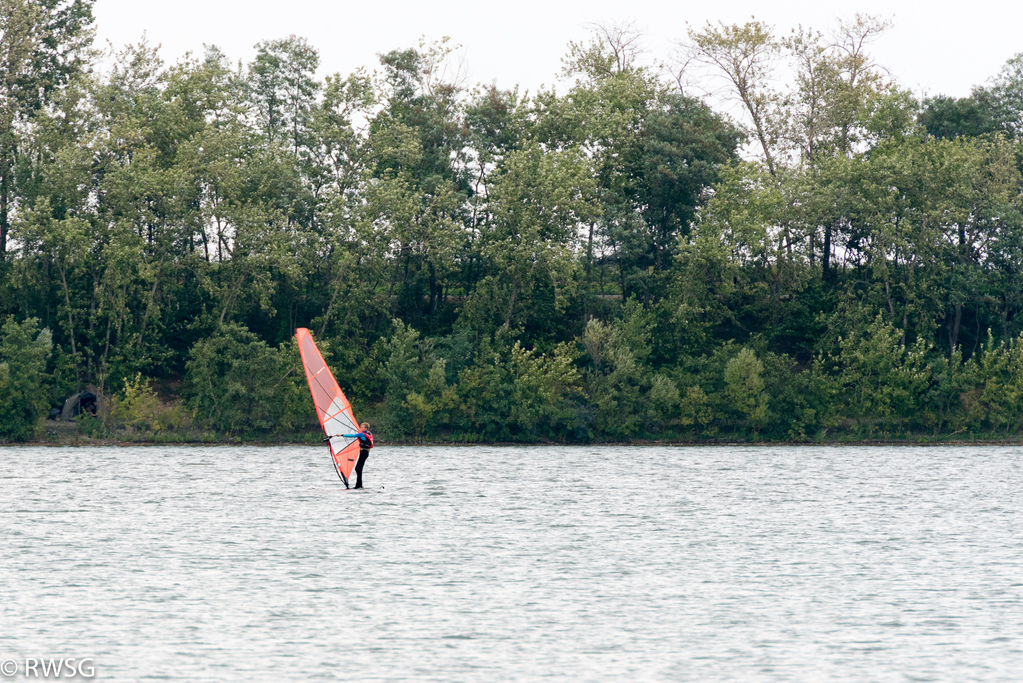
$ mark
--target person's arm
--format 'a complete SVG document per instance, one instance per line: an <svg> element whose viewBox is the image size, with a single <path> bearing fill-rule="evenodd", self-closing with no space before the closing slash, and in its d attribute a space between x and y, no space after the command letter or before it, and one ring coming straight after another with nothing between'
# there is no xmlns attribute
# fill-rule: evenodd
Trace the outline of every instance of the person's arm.
<svg viewBox="0 0 1023 683"><path fill-rule="evenodd" d="M326 436L323 440L325 442L329 442L333 438L339 437L354 438L361 438L360 434L338 434L330 436Z"/></svg>

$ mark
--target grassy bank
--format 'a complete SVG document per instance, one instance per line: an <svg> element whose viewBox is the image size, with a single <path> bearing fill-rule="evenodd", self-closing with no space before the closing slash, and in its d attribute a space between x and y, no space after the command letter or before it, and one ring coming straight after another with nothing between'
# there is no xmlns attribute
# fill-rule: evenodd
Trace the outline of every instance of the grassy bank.
<svg viewBox="0 0 1023 683"><path fill-rule="evenodd" d="M466 438L462 435L435 435L422 439L399 438L391 439L377 433L377 445L428 446L483 446L614 445L635 447L652 446L892 446L1023 445L1023 438L998 432L941 434L905 433L866 437L854 430L815 434L812 438L796 440L755 437L739 432L707 437L678 435L662 439L594 439L583 441L558 441L540 438L527 440L497 441ZM151 431L128 428L106 429L100 419L89 416L70 422L46 421L33 440L19 443L0 441L0 445L95 446L163 445L168 444L195 445L276 445L292 444L323 445L322 431L311 425L305 429L274 433L226 433L190 426L183 428Z"/></svg>

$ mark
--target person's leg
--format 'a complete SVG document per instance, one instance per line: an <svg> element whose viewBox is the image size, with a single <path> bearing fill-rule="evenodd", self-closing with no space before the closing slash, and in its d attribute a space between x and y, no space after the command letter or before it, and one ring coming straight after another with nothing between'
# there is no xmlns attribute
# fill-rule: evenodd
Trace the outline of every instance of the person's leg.
<svg viewBox="0 0 1023 683"><path fill-rule="evenodd" d="M355 472L357 476L356 484L354 488L363 488L362 479L362 475L364 464L368 457L369 451L367 450L361 450L359 457L355 466Z"/></svg>

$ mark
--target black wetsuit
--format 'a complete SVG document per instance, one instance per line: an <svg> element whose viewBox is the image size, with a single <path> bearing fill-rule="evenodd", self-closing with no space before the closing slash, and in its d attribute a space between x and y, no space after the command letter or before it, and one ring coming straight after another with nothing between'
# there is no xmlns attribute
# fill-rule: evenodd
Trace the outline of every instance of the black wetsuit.
<svg viewBox="0 0 1023 683"><path fill-rule="evenodd" d="M354 488L363 488L362 479L362 474L364 465L368 457L369 453L369 449L361 449L360 454L354 469L357 477Z"/></svg>
<svg viewBox="0 0 1023 683"><path fill-rule="evenodd" d="M349 434L341 435L347 437L358 437L360 444L360 454L355 466L354 470L356 474L356 482L354 488L363 488L362 479L363 468L369 454L369 450L373 447L372 434L368 432L360 432L357 434Z"/></svg>

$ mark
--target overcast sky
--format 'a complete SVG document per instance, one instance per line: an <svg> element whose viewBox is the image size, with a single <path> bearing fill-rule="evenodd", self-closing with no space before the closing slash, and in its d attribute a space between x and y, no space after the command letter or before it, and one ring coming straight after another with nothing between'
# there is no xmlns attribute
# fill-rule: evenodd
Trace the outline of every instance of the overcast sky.
<svg viewBox="0 0 1023 683"><path fill-rule="evenodd" d="M586 40L589 22L631 21L647 35L646 44L652 57L668 59L674 42L685 37L687 24L700 27L706 22L744 23L754 16L784 34L797 25L826 30L838 19L862 11L892 20L895 26L871 47L877 62L888 68L901 84L917 93L967 96L972 85L984 83L1012 56L1023 51L1023 2L963 2L894 0L836 3L800 1L766 3L741 0L689 3L648 0L567 2L560 0L518 0L486 3L444 0L420 2L335 2L320 0L96 0L95 9L100 46L109 41L118 47L139 40L144 32L151 43L162 45L162 57L172 63L189 51L201 53L203 44L216 44L233 60L251 60L256 42L295 34L307 38L321 54L320 76L336 72L347 74L359 66L376 67L376 54L416 45L421 35L434 40L446 35L463 46L471 83L481 82L533 90L542 84L554 84L568 40Z"/></svg>

